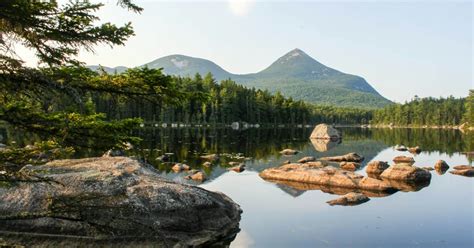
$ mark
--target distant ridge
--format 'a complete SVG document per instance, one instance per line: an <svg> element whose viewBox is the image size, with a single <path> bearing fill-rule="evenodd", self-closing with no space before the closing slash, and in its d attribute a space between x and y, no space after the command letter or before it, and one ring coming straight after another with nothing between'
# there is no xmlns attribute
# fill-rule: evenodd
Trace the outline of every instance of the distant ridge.
<svg viewBox="0 0 474 248"><path fill-rule="evenodd" d="M378 93L366 80L358 76L344 73L324 65L313 58L300 49L293 49L275 61L270 66L259 72L248 74L232 74L213 62L205 59L176 54L163 57L142 65L151 68L163 68L164 73L169 75L186 76L193 76L197 73L204 75L211 72L217 80L231 79L245 86L268 90L271 92L281 91L285 96L314 103L350 107L379 108L391 103L391 102ZM116 67L114 68L104 67L104 70L109 73L115 72L119 73L127 69L124 67ZM98 66L90 66L89 68L97 70Z"/></svg>

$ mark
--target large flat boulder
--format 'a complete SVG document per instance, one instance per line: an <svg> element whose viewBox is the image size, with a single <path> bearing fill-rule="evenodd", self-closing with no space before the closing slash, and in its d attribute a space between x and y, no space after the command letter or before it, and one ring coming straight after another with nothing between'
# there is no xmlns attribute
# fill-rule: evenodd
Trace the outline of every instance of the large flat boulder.
<svg viewBox="0 0 474 248"><path fill-rule="evenodd" d="M266 169L259 174L263 179L268 180L289 181L321 185L360 190L383 191L390 191L394 189L387 183L380 180L365 177L356 173L329 166L320 168L316 167L311 167L305 164L287 164L279 167Z"/></svg>
<svg viewBox="0 0 474 248"><path fill-rule="evenodd" d="M160 177L154 169L129 158L123 157L104 157L73 160L64 160L54 161L42 166L26 166L20 172L27 180L0 187L0 231L71 237L82 237L108 239L123 238L134 238L135 240L154 239L156 245L180 247L207 245L226 239L232 239L238 231L241 211L240 207L224 194L210 191L194 186L179 184Z"/></svg>
<svg viewBox="0 0 474 248"><path fill-rule="evenodd" d="M340 132L332 126L325 124L318 124L313 130L310 136L310 139L319 139L332 140L336 140L341 139L342 136Z"/></svg>
<svg viewBox="0 0 474 248"><path fill-rule="evenodd" d="M395 164L384 170L380 176L384 179L394 180L407 181L415 182L430 181L431 177L431 173L428 171L418 167L400 164Z"/></svg>

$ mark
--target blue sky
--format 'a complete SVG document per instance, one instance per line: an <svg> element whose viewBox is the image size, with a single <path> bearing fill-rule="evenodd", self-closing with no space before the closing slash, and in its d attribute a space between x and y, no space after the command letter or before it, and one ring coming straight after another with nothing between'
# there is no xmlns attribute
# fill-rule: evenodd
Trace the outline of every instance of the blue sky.
<svg viewBox="0 0 474 248"><path fill-rule="evenodd" d="M232 73L248 73L262 70L291 49L299 48L323 64L347 73L362 76L384 96L398 102L410 100L415 94L421 96L466 96L469 88L474 88L473 56L473 3L469 1L421 1L417 2L371 1L360 2L350 1L341 2L297 1L181 1L159 1L147 0L135 1L145 9L141 15L128 12L115 6L115 0L105 0L106 6L99 12L102 20L119 24L131 21L137 34L122 47L110 48L106 46L97 47L95 53L81 53L80 58L88 64L137 66L169 54L181 54L210 59Z"/></svg>

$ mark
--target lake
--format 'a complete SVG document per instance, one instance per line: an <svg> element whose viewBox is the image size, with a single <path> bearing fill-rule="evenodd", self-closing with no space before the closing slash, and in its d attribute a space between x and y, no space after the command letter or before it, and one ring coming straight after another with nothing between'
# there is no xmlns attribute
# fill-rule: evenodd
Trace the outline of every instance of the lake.
<svg viewBox="0 0 474 248"><path fill-rule="evenodd" d="M326 188L319 190L304 185L292 184L278 184L265 181L258 174L264 169L281 165L286 160L295 161L304 156L318 157L339 155L355 152L365 157L362 167L355 172L365 175L365 165L372 160L390 161L397 155L415 156L415 166L432 166L440 159L445 160L451 167L457 165L472 165L472 158L462 153L474 150L473 138L456 130L339 128L343 134L342 142L321 143L313 144L308 138L312 130L307 128L283 129L249 129L245 130L215 129L144 128L136 131L144 140L142 146L130 153L155 166L163 176L179 182L197 185L206 189L225 193L243 208L240 230L230 247L457 247L474 247L474 241L474 178L453 175L448 172L440 174L433 170L430 184L406 189L386 196L372 197L368 202L355 206L330 206L326 201L337 198L337 194ZM170 167L176 162L183 162L195 169L203 170L209 179L201 184L184 178L187 172L173 173ZM418 155L397 151L393 147L398 144L421 147L422 152ZM221 159L209 167L203 167L202 154L221 154ZM237 161L246 163L246 170L240 173L228 170L230 161ZM285 148L300 150L299 154L285 157L278 152ZM160 162L157 158L165 153L169 153L169 163Z"/></svg>

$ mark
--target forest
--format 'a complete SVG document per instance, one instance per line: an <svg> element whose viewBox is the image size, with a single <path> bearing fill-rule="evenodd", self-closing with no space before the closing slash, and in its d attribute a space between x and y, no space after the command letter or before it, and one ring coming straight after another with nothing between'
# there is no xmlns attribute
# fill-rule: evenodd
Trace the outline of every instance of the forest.
<svg viewBox="0 0 474 248"><path fill-rule="evenodd" d="M167 81L166 85L171 85L186 96L181 101L172 103L162 102L157 103L139 98L131 100L122 99L118 96L97 92L91 95L89 102L93 110L102 113L106 113L110 119L119 119L139 117L147 123L182 123L205 124L229 124L233 122L245 122L253 124L257 123L261 125L276 124L312 124L322 122L344 124L366 124L371 118L372 114L370 110L319 105L315 105L283 96L279 91L273 94L266 90L247 88L229 79L217 82L210 73L202 77L199 73L192 77L164 76L160 69L136 68L138 69L129 69L123 73L117 74L109 74L104 71L97 73L90 81L120 81L131 77L129 75L137 72L161 75L161 80Z"/></svg>
<svg viewBox="0 0 474 248"><path fill-rule="evenodd" d="M426 98L420 98L416 97L411 101L404 104L393 104L381 109L374 111L371 123L374 124L390 124L404 126L442 126L446 125L451 126L456 126L464 124L464 123L471 124L474 119L473 111L474 101L474 90L470 90L468 97L464 98L446 97L448 98L434 98L430 97Z"/></svg>

